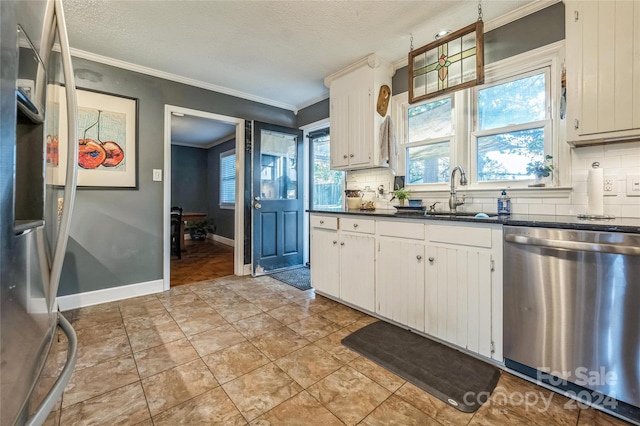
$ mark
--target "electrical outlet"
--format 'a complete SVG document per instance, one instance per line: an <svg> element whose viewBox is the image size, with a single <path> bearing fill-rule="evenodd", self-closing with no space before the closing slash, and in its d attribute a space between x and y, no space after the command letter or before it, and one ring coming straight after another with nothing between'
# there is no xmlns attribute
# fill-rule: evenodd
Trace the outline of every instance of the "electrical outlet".
<svg viewBox="0 0 640 426"><path fill-rule="evenodd" d="M615 193L615 177L611 176L605 176L604 178L603 189L605 193L605 195L614 195L611 193Z"/></svg>
<svg viewBox="0 0 640 426"><path fill-rule="evenodd" d="M628 175L626 178L626 196L640 196L640 175Z"/></svg>

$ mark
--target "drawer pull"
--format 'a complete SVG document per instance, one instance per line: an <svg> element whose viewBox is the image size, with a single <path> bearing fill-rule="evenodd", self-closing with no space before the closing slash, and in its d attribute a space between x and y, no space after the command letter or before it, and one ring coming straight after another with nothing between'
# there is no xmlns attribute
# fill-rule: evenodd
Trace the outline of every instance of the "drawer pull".
<svg viewBox="0 0 640 426"><path fill-rule="evenodd" d="M346 244L343 242L341 242L340 245L343 246Z"/></svg>
<svg viewBox="0 0 640 426"><path fill-rule="evenodd" d="M324 224L324 221L322 220L321 219L319 223L322 225Z"/></svg>
<svg viewBox="0 0 640 426"><path fill-rule="evenodd" d="M358 224L356 223L354 223L353 226L354 228L358 228Z"/></svg>

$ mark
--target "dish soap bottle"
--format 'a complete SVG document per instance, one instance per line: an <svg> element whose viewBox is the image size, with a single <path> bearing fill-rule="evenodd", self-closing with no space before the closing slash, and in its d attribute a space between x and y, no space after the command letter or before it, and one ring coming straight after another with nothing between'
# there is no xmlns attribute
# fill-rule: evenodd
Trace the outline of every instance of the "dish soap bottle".
<svg viewBox="0 0 640 426"><path fill-rule="evenodd" d="M501 195L497 200L497 211L499 216L509 216L511 212L511 204L510 197L506 195L506 190L503 189Z"/></svg>

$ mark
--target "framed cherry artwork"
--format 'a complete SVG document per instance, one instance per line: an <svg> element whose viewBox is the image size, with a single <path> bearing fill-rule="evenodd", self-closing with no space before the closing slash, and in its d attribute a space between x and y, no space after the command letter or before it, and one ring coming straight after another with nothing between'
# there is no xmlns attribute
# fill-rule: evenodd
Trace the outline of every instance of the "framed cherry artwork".
<svg viewBox="0 0 640 426"><path fill-rule="evenodd" d="M77 89L78 115L78 140L73 142L78 144L78 188L124 188L137 189L137 131L138 99L84 89ZM49 115L46 120L46 162L52 173L47 173L49 184L58 185L64 184L68 145L66 124L66 106L62 86L49 86L47 100Z"/></svg>

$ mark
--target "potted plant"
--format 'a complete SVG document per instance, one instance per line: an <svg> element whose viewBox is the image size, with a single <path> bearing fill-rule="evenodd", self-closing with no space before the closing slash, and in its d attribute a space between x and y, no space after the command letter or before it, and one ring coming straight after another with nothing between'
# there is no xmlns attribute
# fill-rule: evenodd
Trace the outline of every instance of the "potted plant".
<svg viewBox="0 0 640 426"><path fill-rule="evenodd" d="M394 194L394 198L396 198L399 200L399 204L400 206L404 206L405 204L405 200L409 199L410 194L410 190L404 188L400 188L402 189L395 190L393 194Z"/></svg>
<svg viewBox="0 0 640 426"><path fill-rule="evenodd" d="M215 233L216 228L214 223L212 219L207 219L200 221L188 221L185 228L189 231L190 236L192 241L204 241L209 233Z"/></svg>
<svg viewBox="0 0 640 426"><path fill-rule="evenodd" d="M529 175L533 174L535 176L536 180L534 184L528 185L531 187L543 187L546 185L542 181L543 178L549 177L554 169L554 166L551 161L554 158L550 155L546 155L543 160L536 160L532 159L527 165L526 172Z"/></svg>

